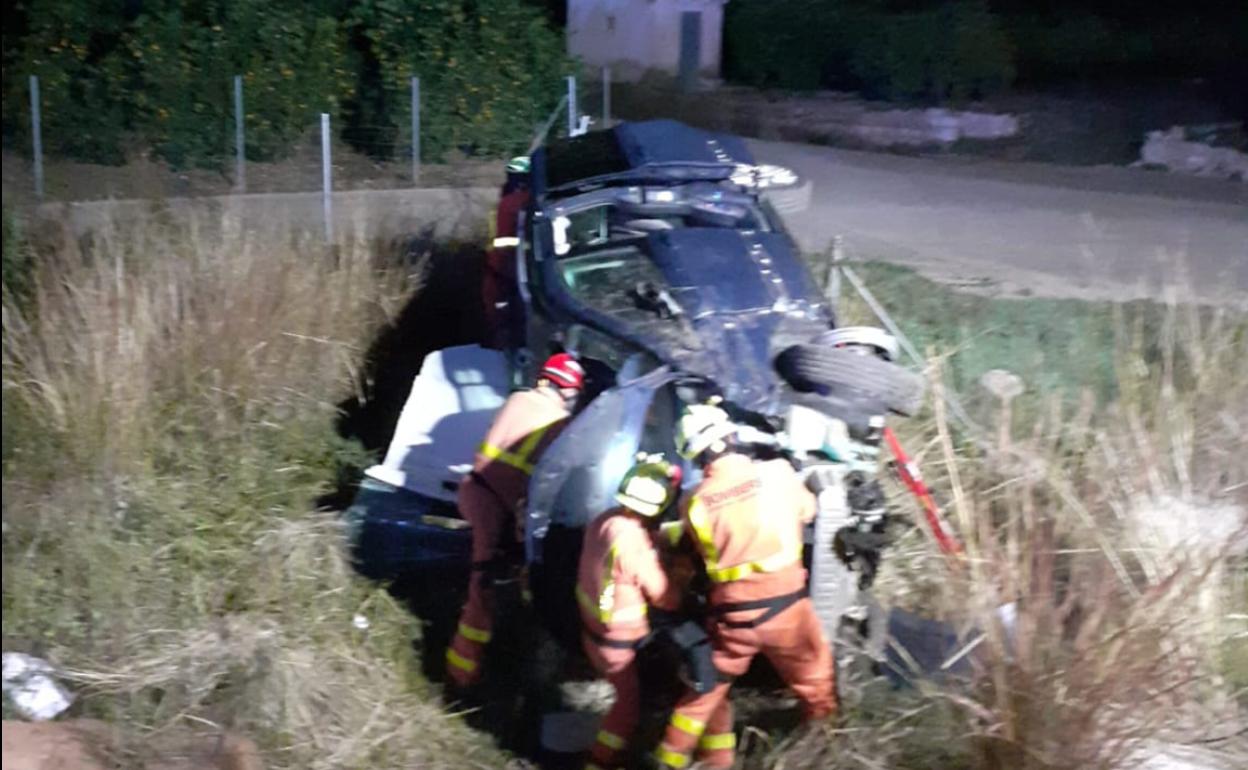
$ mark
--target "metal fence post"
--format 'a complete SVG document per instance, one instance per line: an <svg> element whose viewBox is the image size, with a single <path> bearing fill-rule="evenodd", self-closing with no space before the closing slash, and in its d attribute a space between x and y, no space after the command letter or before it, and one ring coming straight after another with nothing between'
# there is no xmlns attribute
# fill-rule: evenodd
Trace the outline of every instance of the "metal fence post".
<svg viewBox="0 0 1248 770"><path fill-rule="evenodd" d="M41 133L41 103L38 77L31 74L29 78L32 130L32 146L35 194L38 199L42 200L44 196L44 180Z"/></svg>
<svg viewBox="0 0 1248 770"><path fill-rule="evenodd" d="M234 81L235 139L236 163L236 173L235 186L238 193L246 192L245 159L244 117L243 106L243 79L241 75L235 75Z"/></svg>
<svg viewBox="0 0 1248 770"><path fill-rule="evenodd" d="M567 76L568 116L568 136L575 136L578 126L578 113L576 77L571 75Z"/></svg>
<svg viewBox="0 0 1248 770"><path fill-rule="evenodd" d="M420 77L411 77L411 145L412 179L414 185L418 183L420 175L420 128L421 124L420 117Z"/></svg>
<svg viewBox="0 0 1248 770"><path fill-rule="evenodd" d="M602 71L603 105L603 124L604 128L609 127L611 118L611 74L609 66L603 66Z"/></svg>
<svg viewBox="0 0 1248 770"><path fill-rule="evenodd" d="M330 115L326 113L321 113L322 158L323 206L324 225L326 241L332 244L334 236L333 223L331 151L330 134Z"/></svg>

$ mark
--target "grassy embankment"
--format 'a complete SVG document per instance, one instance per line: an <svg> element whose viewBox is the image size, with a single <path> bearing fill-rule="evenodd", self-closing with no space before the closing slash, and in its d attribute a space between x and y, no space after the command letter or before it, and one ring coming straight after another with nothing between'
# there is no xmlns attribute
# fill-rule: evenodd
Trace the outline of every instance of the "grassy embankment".
<svg viewBox="0 0 1248 770"><path fill-rule="evenodd" d="M34 252L5 227L4 386L4 648L44 654L65 670L81 697L75 710L138 730L206 719L256 736L272 767L494 767L505 759L441 709L413 663L413 621L383 593L351 576L334 515L315 511L315 502L362 453L333 432L337 402L360 389L362 351L415 287L401 268L377 263L365 241L343 242L336 255L289 231L241 234L220 220L175 224L153 220L118 224L88 245L42 239ZM906 431L968 544L969 567L952 576L917 529L903 534L879 583L883 598L991 631L976 653L982 675L974 686L892 693L873 685L847 687L848 718L832 744L817 734L756 759L791 767L1093 767L1131 747L1120 740L1236 724L1248 675L1242 618L1247 602L1242 567L1212 544L1203 552L1177 551L1134 515L1149 506L1203 533L1201 513L1225 502L1245 502L1248 377L1244 320L1210 311L993 300L948 292L902 271L872 267L867 279L921 345L942 355L942 380L966 395L971 414L993 427L984 443L971 443L936 410L906 424ZM1017 371L1029 389L1012 404L1009 434L994 429L1003 407L976 396L978 374L994 366ZM1020 624L1011 643L986 622L996 605L1017 600Z"/></svg>
<svg viewBox="0 0 1248 770"><path fill-rule="evenodd" d="M920 349L928 352L935 393L956 391L983 432L966 430L935 397L925 413L898 426L945 502L950 521L966 542L966 562L951 569L921 530L910 526L890 553L876 591L885 603L943 618L968 631L966 653L974 662L974 681L964 684L916 682L915 689L896 693L876 681L846 686L847 718L832 740L820 733L782 741L766 758L774 767L871 768L881 767L1052 768L1132 767L1165 742L1193 743L1212 767L1241 767L1248 758L1244 715L1248 705L1248 465L1243 459L1248 446L1248 318L1216 309L1033 299L994 299L952 291L896 267L868 264L855 267ZM983 373L1000 367L1021 376L1025 390L1007 405L977 383ZM871 322L866 305L850 297L842 309L845 322ZM996 621L996 608L1012 602L1018 619L1010 632ZM893 501L904 510L915 511L902 487L894 485Z"/></svg>
<svg viewBox="0 0 1248 770"><path fill-rule="evenodd" d="M265 233L240 233L224 218L170 224L157 214L140 222L119 222L87 244L53 237L22 241L6 216L5 245L3 448L3 648L45 655L63 669L80 698L73 712L122 724L132 737L173 723L222 725L255 737L274 768L497 767L502 761L489 744L441 710L418 673L410 646L418 626L382 591L355 578L344 555L337 517L314 507L343 467L363 464L363 452L334 433L336 402L360 390L363 352L380 327L397 314L413 282L400 266L379 265L365 240L344 241L336 253L278 223ZM143 741L131 740L138 753L122 764L136 766Z"/></svg>

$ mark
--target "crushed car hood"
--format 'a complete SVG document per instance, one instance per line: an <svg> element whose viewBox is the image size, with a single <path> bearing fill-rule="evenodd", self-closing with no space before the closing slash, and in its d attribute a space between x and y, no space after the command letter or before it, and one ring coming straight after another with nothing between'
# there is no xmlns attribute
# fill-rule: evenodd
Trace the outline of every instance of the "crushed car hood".
<svg viewBox="0 0 1248 770"><path fill-rule="evenodd" d="M776 354L790 345L806 341L828 326L822 299L802 262L779 234L713 229L681 229L649 235L651 257L667 279L670 294L689 319L699 342L693 350L670 350L671 363L691 372L705 376L718 383L728 397L747 408L767 410L781 384L772 364Z"/></svg>
<svg viewBox="0 0 1248 770"><path fill-rule="evenodd" d="M763 311L786 311L794 307L805 307L821 300L803 265L782 236L772 233L704 228L687 228L656 233L648 236L648 245L651 258L664 274L674 298L692 319L711 315L748 314Z"/></svg>

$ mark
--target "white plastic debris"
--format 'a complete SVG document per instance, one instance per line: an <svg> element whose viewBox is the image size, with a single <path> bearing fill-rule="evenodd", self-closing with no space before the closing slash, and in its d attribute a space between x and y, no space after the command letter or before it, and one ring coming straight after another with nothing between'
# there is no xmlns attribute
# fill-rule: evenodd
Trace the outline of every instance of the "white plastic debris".
<svg viewBox="0 0 1248 770"><path fill-rule="evenodd" d="M1147 133L1145 142L1141 150L1139 165L1162 167L1171 172L1227 179L1238 179L1243 182L1248 182L1248 154L1229 147L1218 147L1199 141L1188 140L1186 129L1180 125L1165 131L1152 131Z"/></svg>
<svg viewBox="0 0 1248 770"><path fill-rule="evenodd" d="M957 116L944 109L938 108L932 108L925 111L924 116L930 131L932 139L941 143L949 143L956 142L961 136L960 122Z"/></svg>
<svg viewBox="0 0 1248 770"><path fill-rule="evenodd" d="M370 623L367 617L361 614L354 615L352 623L355 628L362 631L366 630L370 627Z"/></svg>
<svg viewBox="0 0 1248 770"><path fill-rule="evenodd" d="M3 652L3 694L24 718L35 721L50 720L63 712L73 703L73 697L68 691L53 679L54 669L47 661L26 654L13 652Z"/></svg>
<svg viewBox="0 0 1248 770"><path fill-rule="evenodd" d="M960 134L962 138L991 140L1012 137L1019 133L1020 126L1018 117L1010 114L992 114L963 111L956 113L959 123Z"/></svg>

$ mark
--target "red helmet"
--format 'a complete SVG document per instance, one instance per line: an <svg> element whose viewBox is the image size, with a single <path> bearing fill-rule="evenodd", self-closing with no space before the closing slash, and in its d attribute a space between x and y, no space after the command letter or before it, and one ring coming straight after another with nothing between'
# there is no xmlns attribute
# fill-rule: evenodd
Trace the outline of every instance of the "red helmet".
<svg viewBox="0 0 1248 770"><path fill-rule="evenodd" d="M548 379L558 387L580 390L584 383L584 370L580 363L572 355L565 353L556 353L546 360L539 373L539 378Z"/></svg>

